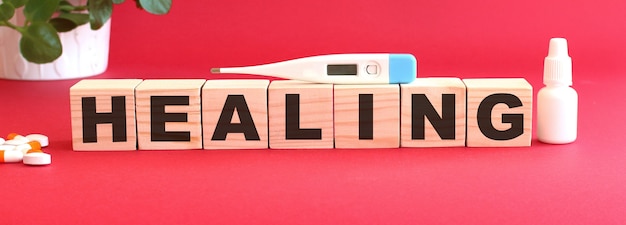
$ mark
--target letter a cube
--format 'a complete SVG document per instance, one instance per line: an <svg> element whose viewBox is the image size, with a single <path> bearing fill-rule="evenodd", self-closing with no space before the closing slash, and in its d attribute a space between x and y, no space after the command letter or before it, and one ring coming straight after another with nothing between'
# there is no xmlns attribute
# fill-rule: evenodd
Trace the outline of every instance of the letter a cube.
<svg viewBox="0 0 626 225"><path fill-rule="evenodd" d="M268 148L268 142L267 89L269 84L269 80L208 80L205 84L202 90L202 108L204 149L264 149Z"/></svg>

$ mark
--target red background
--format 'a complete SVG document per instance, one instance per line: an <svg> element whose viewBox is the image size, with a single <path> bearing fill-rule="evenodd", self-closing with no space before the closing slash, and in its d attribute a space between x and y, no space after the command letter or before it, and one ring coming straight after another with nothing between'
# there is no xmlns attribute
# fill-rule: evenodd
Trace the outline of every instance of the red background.
<svg viewBox="0 0 626 225"><path fill-rule="evenodd" d="M72 152L68 88L78 80L36 82L0 80L1 106L0 133L44 133L50 136L53 164L45 167L30 167L19 164L0 164L0 223L5 224L619 224L626 220L626 155L623 128L626 122L623 116L626 48L626 2L615 0L496 1L410 0L394 1L347 0L289 1L272 0L220 1L174 1L171 13L160 18L137 10L131 1L114 7L109 70L96 78L232 78L236 75L215 76L208 73L209 68L265 63L319 54L358 52L409 52L419 60L419 76L496 77L526 77L538 92L550 37L567 37L574 66L574 85L580 96L578 141L568 145L546 145L533 140L532 147L512 148L419 148L351 150L284 150Z"/></svg>

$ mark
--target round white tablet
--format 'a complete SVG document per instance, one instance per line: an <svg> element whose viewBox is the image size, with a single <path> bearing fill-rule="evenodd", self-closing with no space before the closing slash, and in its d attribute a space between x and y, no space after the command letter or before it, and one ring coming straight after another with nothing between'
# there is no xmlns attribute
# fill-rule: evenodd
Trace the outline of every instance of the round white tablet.
<svg viewBox="0 0 626 225"><path fill-rule="evenodd" d="M17 136L10 140L6 140L4 143L4 145L12 145L16 146L28 143L30 140L22 136L18 136L20 135Z"/></svg>
<svg viewBox="0 0 626 225"><path fill-rule="evenodd" d="M45 147L48 146L49 142L49 140L47 136L40 134L30 134L25 137L30 141L38 141L41 145L41 147Z"/></svg>
<svg viewBox="0 0 626 225"><path fill-rule="evenodd" d="M23 163L27 165L47 165L51 164L51 157L49 154L41 152L36 152L32 153L29 153L23 156Z"/></svg>

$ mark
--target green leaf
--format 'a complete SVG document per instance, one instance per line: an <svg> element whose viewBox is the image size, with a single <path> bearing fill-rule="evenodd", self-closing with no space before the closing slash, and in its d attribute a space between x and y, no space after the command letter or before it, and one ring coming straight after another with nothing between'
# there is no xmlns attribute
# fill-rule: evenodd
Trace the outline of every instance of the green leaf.
<svg viewBox="0 0 626 225"><path fill-rule="evenodd" d="M90 21L91 29L94 30L100 29L109 19L112 13L112 0L88 0L88 8L90 17Z"/></svg>
<svg viewBox="0 0 626 225"><path fill-rule="evenodd" d="M67 32L72 30L81 25L85 24L89 22L89 15L81 13L61 13L58 17L54 18L53 18L48 22L59 32Z"/></svg>
<svg viewBox="0 0 626 225"><path fill-rule="evenodd" d="M59 6L59 10L62 12L66 12L68 13L73 11L74 10L74 6L70 3L66 1L60 1Z"/></svg>
<svg viewBox="0 0 626 225"><path fill-rule="evenodd" d="M56 10L59 3L59 0L29 0L24 7L24 14L28 21L35 22L41 22L49 20L52 16Z"/></svg>
<svg viewBox="0 0 626 225"><path fill-rule="evenodd" d="M113 0L113 3L118 4L120 4L124 2L126 0Z"/></svg>
<svg viewBox="0 0 626 225"><path fill-rule="evenodd" d="M70 20L76 24L80 26L81 25L88 23L90 19L90 17L88 14L82 13L63 13L59 15L58 18L61 18Z"/></svg>
<svg viewBox="0 0 626 225"><path fill-rule="evenodd" d="M79 26L78 25L72 21L68 19L62 18L56 17L58 18L52 18L49 22L56 30L58 32L67 32L72 30Z"/></svg>
<svg viewBox="0 0 626 225"><path fill-rule="evenodd" d="M141 7L150 13L154 14L161 15L168 13L171 7L172 0L139 0Z"/></svg>
<svg viewBox="0 0 626 225"><path fill-rule="evenodd" d="M12 4L11 4L4 3L0 4L0 21L7 21L13 17L15 12L15 9Z"/></svg>
<svg viewBox="0 0 626 225"><path fill-rule="evenodd" d="M27 0L5 0L2 2L9 3L16 8L19 8L25 5L26 1Z"/></svg>
<svg viewBox="0 0 626 225"><path fill-rule="evenodd" d="M62 46L57 32L53 26L44 22L33 22L30 26L26 27L26 30L22 32L22 36L20 40L20 50L24 58L31 62L42 64L51 62L58 58L62 53Z"/></svg>
<svg viewBox="0 0 626 225"><path fill-rule="evenodd" d="M68 13L73 11L74 9L74 7L72 6L66 5L62 5L64 6L59 6L59 11Z"/></svg>

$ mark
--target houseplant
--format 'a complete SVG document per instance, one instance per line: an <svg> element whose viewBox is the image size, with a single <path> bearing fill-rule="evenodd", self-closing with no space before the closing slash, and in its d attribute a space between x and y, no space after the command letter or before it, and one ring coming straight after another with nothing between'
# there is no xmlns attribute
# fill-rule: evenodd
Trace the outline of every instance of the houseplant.
<svg viewBox="0 0 626 225"><path fill-rule="evenodd" d="M121 4L125 0L2 0L0 7L0 77L12 79L61 79L88 76L103 72L106 67L106 62L97 64L97 69L89 70L84 73L58 77L47 77L41 73L47 67L58 72L66 66L46 64L55 64L59 61L73 61L69 63L75 64L79 61L90 61L85 55L93 55L99 58L108 58L109 21L112 13L113 4ZM152 14L160 15L169 12L172 0L133 0L138 7ZM100 49L99 50L81 54L79 50L74 51L76 47L67 46L70 42L82 42L93 46L80 46L80 48ZM64 47L79 55L65 57ZM93 40L84 41L75 40L81 35ZM11 52L19 52L20 57L11 56ZM79 69L67 69L66 73L73 73ZM13 75L19 73L19 77L11 77L5 74ZM83 32L80 34L69 35L71 32ZM28 75L29 72L38 73L36 76ZM96 39L103 39L97 43L92 41ZM21 65L9 66L13 62Z"/></svg>

